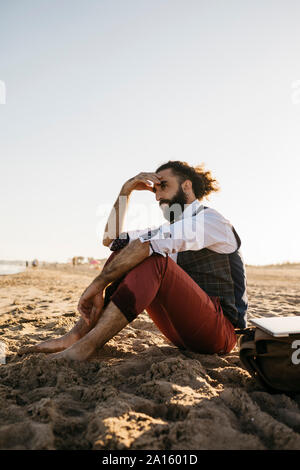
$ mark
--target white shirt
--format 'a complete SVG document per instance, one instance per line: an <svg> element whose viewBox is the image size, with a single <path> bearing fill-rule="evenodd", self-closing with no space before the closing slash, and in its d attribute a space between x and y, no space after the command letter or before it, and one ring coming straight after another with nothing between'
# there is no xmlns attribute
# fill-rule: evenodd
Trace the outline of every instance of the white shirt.
<svg viewBox="0 0 300 470"><path fill-rule="evenodd" d="M232 224L218 212L211 208L203 209L203 205L197 199L187 206L179 219L172 224L166 223L156 228L133 231L128 231L129 239L129 243L134 240L139 238L141 242L151 241L149 256L154 252L158 253L164 256L168 255L176 262L178 252L190 250L199 250L203 248L207 248L218 253L233 253L237 248L237 242L232 230ZM197 215L193 215L198 211Z"/></svg>

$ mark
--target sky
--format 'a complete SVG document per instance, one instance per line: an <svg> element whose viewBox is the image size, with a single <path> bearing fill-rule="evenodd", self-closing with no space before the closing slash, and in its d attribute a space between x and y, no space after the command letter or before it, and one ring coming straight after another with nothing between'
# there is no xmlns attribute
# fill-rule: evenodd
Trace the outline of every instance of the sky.
<svg viewBox="0 0 300 470"><path fill-rule="evenodd" d="M129 0L0 0L0 259L42 260L63 262L75 255L105 259L111 253L101 242L108 214L126 180L143 171L151 172L167 160L181 160L193 165L204 163L220 184L221 190L204 203L217 210L233 224L242 241L241 250L246 264L265 264L300 261L299 234L300 111L300 4L298 0ZM137 229L165 223L153 193L137 191L132 194L125 229Z"/></svg>

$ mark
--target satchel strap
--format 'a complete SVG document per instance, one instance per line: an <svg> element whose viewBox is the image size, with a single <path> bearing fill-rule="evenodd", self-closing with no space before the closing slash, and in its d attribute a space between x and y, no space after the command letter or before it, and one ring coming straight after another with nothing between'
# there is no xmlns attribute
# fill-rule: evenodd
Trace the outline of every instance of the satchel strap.
<svg viewBox="0 0 300 470"><path fill-rule="evenodd" d="M254 360L255 354L255 350L254 331L239 337L238 341L239 349L239 353L240 359L243 365L248 371L252 376L256 376L257 372L257 368Z"/></svg>
<svg viewBox="0 0 300 470"><path fill-rule="evenodd" d="M242 335L251 333L254 329L252 327L248 327L248 328L235 329L235 334L238 335Z"/></svg>

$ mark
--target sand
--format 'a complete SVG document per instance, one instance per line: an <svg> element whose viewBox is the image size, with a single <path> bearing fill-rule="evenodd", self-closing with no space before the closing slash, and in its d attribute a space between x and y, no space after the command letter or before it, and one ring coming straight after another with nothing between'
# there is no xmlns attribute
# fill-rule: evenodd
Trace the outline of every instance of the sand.
<svg viewBox="0 0 300 470"><path fill-rule="evenodd" d="M241 365L237 347L228 355L207 355L179 350L168 341L144 312L86 362L58 361L46 361L44 354L19 356L15 353L21 345L31 344L66 333L79 317L76 307L80 295L98 272L81 266L73 267L59 266L30 268L24 273L0 277L0 340L6 344L6 364L0 364L0 449L145 449L149 450L228 449L300 449L300 394L292 398L284 394L272 395L263 390ZM249 302L249 317L299 314L300 290L300 265L281 267L247 267Z"/></svg>

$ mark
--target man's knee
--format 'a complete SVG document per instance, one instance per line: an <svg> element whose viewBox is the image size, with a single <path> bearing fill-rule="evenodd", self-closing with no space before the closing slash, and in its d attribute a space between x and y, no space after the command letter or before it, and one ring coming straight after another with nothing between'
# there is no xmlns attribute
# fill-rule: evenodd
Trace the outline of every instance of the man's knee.
<svg viewBox="0 0 300 470"><path fill-rule="evenodd" d="M134 269L139 267L140 266L147 267L145 268L153 269L153 266L157 268L160 272L164 272L166 267L167 259L167 258L162 255L157 253L153 253L153 254L146 258L139 264L132 269Z"/></svg>

